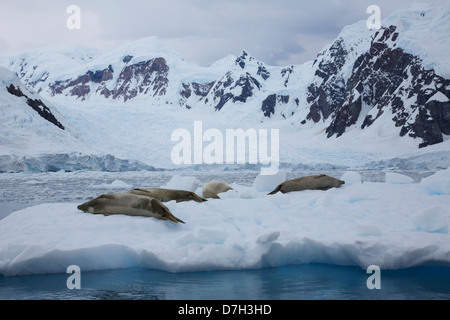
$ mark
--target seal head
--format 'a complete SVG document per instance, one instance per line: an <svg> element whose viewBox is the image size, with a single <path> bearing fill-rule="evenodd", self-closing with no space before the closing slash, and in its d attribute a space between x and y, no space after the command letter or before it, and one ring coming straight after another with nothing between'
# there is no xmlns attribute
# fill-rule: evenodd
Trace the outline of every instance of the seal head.
<svg viewBox="0 0 450 320"><path fill-rule="evenodd" d="M234 189L224 181L220 181L218 182L210 182L205 185L204 186L202 190L203 194L203 197L207 199L210 198L217 199L221 199L218 195L219 193L223 193Z"/></svg>

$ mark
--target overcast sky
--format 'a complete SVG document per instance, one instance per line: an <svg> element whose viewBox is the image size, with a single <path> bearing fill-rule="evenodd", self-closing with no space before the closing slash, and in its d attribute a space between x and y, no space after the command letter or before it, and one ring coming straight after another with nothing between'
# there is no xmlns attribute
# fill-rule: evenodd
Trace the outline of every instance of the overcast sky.
<svg viewBox="0 0 450 320"><path fill-rule="evenodd" d="M382 19L411 2L407 0L259 0L100 0L0 0L0 56L10 55L39 46L70 44L75 44L108 49L148 36L155 36L178 51L186 60L206 66L230 54L239 55L243 48L260 60L272 65L300 64L313 59L320 50L336 38L344 26L370 17L366 12L369 5L375 4L380 7ZM69 16L66 12L69 5L78 5L81 10L81 30L69 30L66 25Z"/></svg>

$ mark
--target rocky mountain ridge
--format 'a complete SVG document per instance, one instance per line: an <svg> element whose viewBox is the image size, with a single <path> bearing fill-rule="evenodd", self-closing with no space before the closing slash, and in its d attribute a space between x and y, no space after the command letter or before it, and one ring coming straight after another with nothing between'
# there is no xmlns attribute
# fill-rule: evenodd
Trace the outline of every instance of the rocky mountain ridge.
<svg viewBox="0 0 450 320"><path fill-rule="evenodd" d="M8 67L18 74L22 81L48 99L64 97L70 100L95 102L102 101L117 101L125 103L146 102L151 106L178 105L182 108L203 108L209 112L227 113L240 112L254 113L254 117L268 122L273 118L285 119L292 118L296 126L311 125L326 126L324 133L328 138L339 137L352 130L362 130L374 126L391 126L396 135L405 136L416 139L419 148L443 142L450 134L450 81L447 74L439 74L439 69L430 68L430 63L425 63L423 51L414 53L410 38L416 30L407 25L421 26L427 25L449 32L450 13L430 5L423 7L412 6L384 21L381 30L368 30L363 21L345 28L335 41L318 54L317 59L299 66L274 67L257 60L245 50L237 57L232 57L208 68L192 65L153 39L145 39L102 56L96 56L91 53L75 58L69 72L58 72L36 58L37 54L22 55L11 59ZM421 47L433 46L433 43L422 43ZM445 51L440 59L447 59ZM419 34L416 39L424 40ZM154 45L162 47L155 50Z"/></svg>

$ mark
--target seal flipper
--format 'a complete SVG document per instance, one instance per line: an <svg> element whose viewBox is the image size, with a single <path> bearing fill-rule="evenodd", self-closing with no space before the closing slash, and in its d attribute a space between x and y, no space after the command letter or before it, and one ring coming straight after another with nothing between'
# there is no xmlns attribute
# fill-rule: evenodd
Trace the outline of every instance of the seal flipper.
<svg viewBox="0 0 450 320"><path fill-rule="evenodd" d="M205 202L209 200L206 199L201 197L194 193L192 193L193 200L197 202Z"/></svg>
<svg viewBox="0 0 450 320"><path fill-rule="evenodd" d="M279 192L279 190L280 192L282 188L282 184L278 185L275 189L276 190L274 190L267 195L273 195Z"/></svg>
<svg viewBox="0 0 450 320"><path fill-rule="evenodd" d="M168 208L164 205L157 199L152 199L151 201L151 205L154 213L156 214L159 219L165 220L169 220L176 223L180 222L184 224L185 222L178 218L173 215Z"/></svg>

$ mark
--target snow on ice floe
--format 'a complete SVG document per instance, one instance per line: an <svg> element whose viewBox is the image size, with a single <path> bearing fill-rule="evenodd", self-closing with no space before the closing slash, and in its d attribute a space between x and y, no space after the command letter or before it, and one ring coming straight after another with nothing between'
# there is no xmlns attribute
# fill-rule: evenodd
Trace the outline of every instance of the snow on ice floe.
<svg viewBox="0 0 450 320"><path fill-rule="evenodd" d="M256 190L261 191L265 191L269 192L274 190L277 186L286 180L286 176L287 174L285 170L280 169L276 174L272 175L259 175L255 178L253 186Z"/></svg>
<svg viewBox="0 0 450 320"><path fill-rule="evenodd" d="M386 183L399 184L412 183L413 181L413 179L405 175L399 173L393 172L386 172Z"/></svg>
<svg viewBox="0 0 450 320"><path fill-rule="evenodd" d="M448 232L450 217L450 170L444 170L418 183L403 184L366 182L362 183L358 173L345 173L342 178L350 178L351 183L325 192L312 190L268 196L266 191L260 191L255 188L233 184L235 191L234 196L212 199L204 203L171 201L167 205L171 211L187 223L182 225L146 217L131 217L122 215L108 216L94 215L77 211L77 203L47 203L17 211L0 221L0 273L7 276L50 273L65 273L69 265L78 265L82 271L135 267L149 268L175 272L254 269L295 264L321 263L361 266L377 265L382 269L396 269L424 265L450 265L450 236ZM178 177L171 180L172 185L190 182L196 184L196 179ZM438 182L437 190L432 188Z"/></svg>
<svg viewBox="0 0 450 320"><path fill-rule="evenodd" d="M438 175L434 175L432 176L427 178L422 181L422 184L430 195L450 195L450 179L444 179L442 178ZM443 172L449 173L450 169L448 169Z"/></svg>
<svg viewBox="0 0 450 320"><path fill-rule="evenodd" d="M345 181L346 185L360 184L362 183L362 179L360 174L356 172L350 172L347 172L342 175L341 180Z"/></svg>
<svg viewBox="0 0 450 320"><path fill-rule="evenodd" d="M132 186L121 180L119 180L117 179L110 183L104 183L96 185L91 185L91 188L94 189L132 189Z"/></svg>
<svg viewBox="0 0 450 320"><path fill-rule="evenodd" d="M414 217L414 221L418 227L422 230L427 232L448 233L448 222L446 217L441 207L432 207L418 214Z"/></svg>

